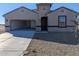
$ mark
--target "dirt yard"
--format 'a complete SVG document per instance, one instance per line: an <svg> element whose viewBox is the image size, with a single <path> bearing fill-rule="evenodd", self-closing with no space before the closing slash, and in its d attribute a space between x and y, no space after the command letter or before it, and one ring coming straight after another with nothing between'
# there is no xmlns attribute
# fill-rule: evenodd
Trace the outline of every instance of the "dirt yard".
<svg viewBox="0 0 79 59"><path fill-rule="evenodd" d="M5 28L3 24L2 26L0 23L0 33L1 33L5 32Z"/></svg>
<svg viewBox="0 0 79 59"><path fill-rule="evenodd" d="M58 33L52 32L54 33L36 33L34 36L34 37L31 42L28 48L25 52L24 56L79 56L79 39L75 39L74 34L75 33L66 33L68 32L64 33Z"/></svg>

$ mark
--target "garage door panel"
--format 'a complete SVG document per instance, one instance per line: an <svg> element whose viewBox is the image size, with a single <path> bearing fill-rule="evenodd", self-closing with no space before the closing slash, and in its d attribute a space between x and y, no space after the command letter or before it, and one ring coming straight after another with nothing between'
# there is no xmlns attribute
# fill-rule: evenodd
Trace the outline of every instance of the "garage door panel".
<svg viewBox="0 0 79 59"><path fill-rule="evenodd" d="M11 20L11 22L10 23L12 24L10 26L11 26L11 30L16 30L17 29L18 30L18 29L31 29L32 27L31 25L33 25L33 24L31 24L33 22L30 20L27 21L27 20L24 21L24 20L20 21L19 20ZM35 25L35 24L34 24Z"/></svg>

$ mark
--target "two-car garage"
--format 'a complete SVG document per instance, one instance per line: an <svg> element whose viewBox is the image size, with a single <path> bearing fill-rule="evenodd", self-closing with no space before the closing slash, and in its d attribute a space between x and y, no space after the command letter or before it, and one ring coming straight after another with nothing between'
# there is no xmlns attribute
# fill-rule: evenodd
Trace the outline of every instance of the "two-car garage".
<svg viewBox="0 0 79 59"><path fill-rule="evenodd" d="M35 30L35 21L33 20L11 20L10 23L10 30Z"/></svg>
<svg viewBox="0 0 79 59"><path fill-rule="evenodd" d="M38 18L38 13L35 12L29 9L24 7L19 7L21 8L18 8L4 15L5 19L6 31L17 30L35 30L36 26L36 21Z"/></svg>

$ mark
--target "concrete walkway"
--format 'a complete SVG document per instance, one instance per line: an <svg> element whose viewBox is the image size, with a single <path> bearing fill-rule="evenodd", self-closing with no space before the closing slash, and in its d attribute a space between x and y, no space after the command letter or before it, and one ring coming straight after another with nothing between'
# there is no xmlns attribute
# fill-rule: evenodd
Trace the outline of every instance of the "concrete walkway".
<svg viewBox="0 0 79 59"><path fill-rule="evenodd" d="M35 32L33 31L13 31L11 32L13 35L14 36L2 42L0 42L0 56L19 56L23 55L23 53L27 48L29 44L32 39L33 36Z"/></svg>

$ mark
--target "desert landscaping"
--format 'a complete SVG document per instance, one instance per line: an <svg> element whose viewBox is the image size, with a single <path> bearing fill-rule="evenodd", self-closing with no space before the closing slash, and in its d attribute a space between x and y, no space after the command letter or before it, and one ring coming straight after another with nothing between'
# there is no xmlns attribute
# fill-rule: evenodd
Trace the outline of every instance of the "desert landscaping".
<svg viewBox="0 0 79 59"><path fill-rule="evenodd" d="M33 38L29 46L26 50L24 56L79 56L79 38L78 40L79 37L77 38L74 37L74 33L72 32L65 32L57 33L59 32L54 32L52 33L36 33Z"/></svg>

